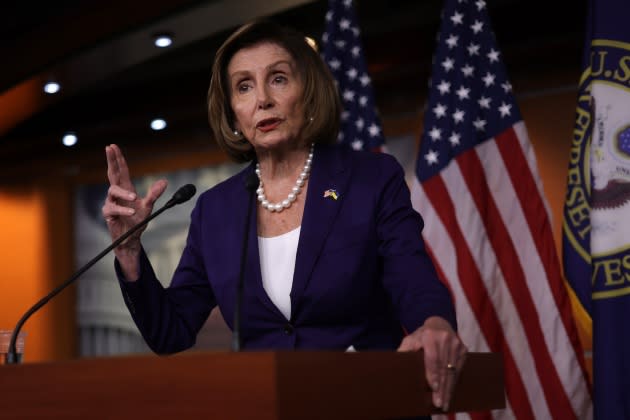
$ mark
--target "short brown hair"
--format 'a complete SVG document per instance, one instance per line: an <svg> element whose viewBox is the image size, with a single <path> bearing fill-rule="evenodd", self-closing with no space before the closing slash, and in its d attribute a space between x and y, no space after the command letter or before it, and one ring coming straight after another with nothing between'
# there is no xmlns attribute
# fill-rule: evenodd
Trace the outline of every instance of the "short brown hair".
<svg viewBox="0 0 630 420"><path fill-rule="evenodd" d="M246 24L234 32L217 51L212 69L212 73L208 96L208 119L215 138L220 147L230 155L236 162L246 162L255 158L255 152L251 144L241 135L234 135L234 116L231 106L231 89L228 78L227 69L229 62L239 50L264 42L271 42L285 49L295 62L297 71L303 86L302 97L305 121L309 121L303 132L305 143L332 143L336 142L340 121L341 103L332 74L317 52L307 43L304 36L298 32L269 21L262 20Z"/></svg>

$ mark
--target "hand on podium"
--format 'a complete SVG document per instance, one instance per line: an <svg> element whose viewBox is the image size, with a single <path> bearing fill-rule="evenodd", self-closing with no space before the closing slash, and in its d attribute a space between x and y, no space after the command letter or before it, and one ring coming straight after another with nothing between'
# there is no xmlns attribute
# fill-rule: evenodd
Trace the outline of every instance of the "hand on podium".
<svg viewBox="0 0 630 420"><path fill-rule="evenodd" d="M466 357L467 349L449 323L442 318L435 316L427 319L423 325L415 331L404 338L398 350L404 352L424 350L424 362L426 379L433 391L432 398L435 406L447 411L453 394L453 390Z"/></svg>

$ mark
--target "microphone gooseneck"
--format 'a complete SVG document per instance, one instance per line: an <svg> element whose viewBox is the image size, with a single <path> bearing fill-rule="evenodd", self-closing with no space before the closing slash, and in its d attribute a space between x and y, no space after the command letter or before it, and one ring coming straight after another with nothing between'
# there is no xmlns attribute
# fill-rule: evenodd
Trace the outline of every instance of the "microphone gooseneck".
<svg viewBox="0 0 630 420"><path fill-rule="evenodd" d="M187 184L177 190L171 199L162 207L131 228L117 239L108 247L82 267L65 282L53 290L29 309L18 322L13 330L6 358L6 364L16 364L20 362L17 358L16 343L19 332L26 321L38 310L42 307L55 296L76 280L80 276L113 249L142 227L166 210L176 205L189 200L196 192L195 186L191 184Z"/></svg>
<svg viewBox="0 0 630 420"><path fill-rule="evenodd" d="M256 174L252 171L245 177L245 187L250 196L249 198L247 216L244 232L242 254L241 252L240 272L237 285L233 327L232 344L232 350L238 353L241 349L241 307L243 291L246 258L247 254L251 215L254 201L256 195L256 191L259 185L259 180Z"/></svg>

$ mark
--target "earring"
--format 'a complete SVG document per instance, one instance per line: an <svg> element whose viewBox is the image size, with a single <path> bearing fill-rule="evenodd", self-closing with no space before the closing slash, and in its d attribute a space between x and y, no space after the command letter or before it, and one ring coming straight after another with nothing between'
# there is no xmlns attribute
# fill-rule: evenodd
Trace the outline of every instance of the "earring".
<svg viewBox="0 0 630 420"><path fill-rule="evenodd" d="M233 133L235 136L239 136L242 134L237 130L235 129L233 132Z"/></svg>
<svg viewBox="0 0 630 420"><path fill-rule="evenodd" d="M309 121L311 124L314 120L314 117L311 116L309 119Z"/></svg>

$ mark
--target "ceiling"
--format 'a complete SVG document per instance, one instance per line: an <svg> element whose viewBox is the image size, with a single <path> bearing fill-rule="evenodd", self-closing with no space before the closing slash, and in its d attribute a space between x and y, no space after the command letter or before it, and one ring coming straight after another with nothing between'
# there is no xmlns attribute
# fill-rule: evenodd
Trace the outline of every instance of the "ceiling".
<svg viewBox="0 0 630 420"><path fill-rule="evenodd" d="M236 26L258 16L270 16L277 21L293 26L316 39L321 39L327 0L218 0L210 1L176 0L95 0L91 1L67 0L52 2L4 2L0 9L0 56L4 60L0 80L0 176L45 174L54 162L82 161L103 153L104 145L115 142L126 148L153 154L176 150L213 149L205 111L205 98L214 50ZM355 0L365 51L379 109L386 115L414 111L420 108L425 94L442 0ZM570 18L561 2L534 0L487 0L494 29L516 92L540 75L556 72L570 75L577 84L583 37L586 0L571 2ZM175 43L167 49L153 48L152 37L161 31L173 34ZM53 78L62 82L62 91L55 95L45 95L42 90L43 82ZM77 132L80 141L72 149L61 145L61 136L68 131ZM158 115L169 121L167 130L155 132L149 128L149 121Z"/></svg>

